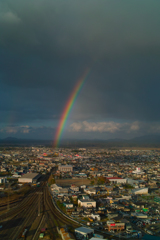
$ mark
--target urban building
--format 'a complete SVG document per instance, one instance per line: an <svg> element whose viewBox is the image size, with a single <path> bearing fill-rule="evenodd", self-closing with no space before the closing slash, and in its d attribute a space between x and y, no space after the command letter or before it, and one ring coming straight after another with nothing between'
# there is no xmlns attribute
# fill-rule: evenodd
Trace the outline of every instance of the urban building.
<svg viewBox="0 0 160 240"><path fill-rule="evenodd" d="M107 178L111 183L122 184L122 183L125 184L126 183L126 179L125 179L118 177L109 177Z"/></svg>
<svg viewBox="0 0 160 240"><path fill-rule="evenodd" d="M132 190L132 193L135 194L148 194L148 188L139 188Z"/></svg>
<svg viewBox="0 0 160 240"><path fill-rule="evenodd" d="M60 165L59 167L58 165L58 170L61 172L72 172L73 170L73 166L69 165Z"/></svg>
<svg viewBox="0 0 160 240"><path fill-rule="evenodd" d="M96 207L96 201L95 201L92 199L80 199L82 200L78 199L78 205L80 205L82 207L88 207L86 208L92 207Z"/></svg>
<svg viewBox="0 0 160 240"><path fill-rule="evenodd" d="M21 178L18 178L18 182L23 183L36 183L40 177L41 175L38 173L29 173L22 175Z"/></svg>

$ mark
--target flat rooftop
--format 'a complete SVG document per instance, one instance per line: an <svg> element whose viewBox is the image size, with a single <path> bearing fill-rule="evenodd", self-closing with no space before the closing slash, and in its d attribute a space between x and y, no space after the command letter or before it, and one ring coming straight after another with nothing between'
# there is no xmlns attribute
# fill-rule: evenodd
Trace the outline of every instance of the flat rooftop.
<svg viewBox="0 0 160 240"><path fill-rule="evenodd" d="M71 165L59 165L59 167L74 167Z"/></svg>
<svg viewBox="0 0 160 240"><path fill-rule="evenodd" d="M95 232L94 231L94 229L84 227L80 227L76 229L75 230L75 231L80 233L83 234L87 234Z"/></svg>
<svg viewBox="0 0 160 240"><path fill-rule="evenodd" d="M33 179L34 178L35 179L39 177L40 176L39 173L29 173L22 175L21 178L28 178Z"/></svg>
<svg viewBox="0 0 160 240"><path fill-rule="evenodd" d="M95 200L91 199L82 199L79 201L84 202L95 202Z"/></svg>

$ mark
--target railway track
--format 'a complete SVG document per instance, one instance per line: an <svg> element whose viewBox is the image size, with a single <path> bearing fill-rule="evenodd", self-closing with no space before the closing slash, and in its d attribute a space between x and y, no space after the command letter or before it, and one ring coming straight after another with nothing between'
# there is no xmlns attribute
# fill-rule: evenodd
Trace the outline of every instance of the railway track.
<svg viewBox="0 0 160 240"><path fill-rule="evenodd" d="M14 200L9 202L9 206L11 207L21 202L23 200L21 199L17 199L19 200ZM0 211L7 209L8 205L8 203L1 203L0 206Z"/></svg>
<svg viewBox="0 0 160 240"><path fill-rule="evenodd" d="M38 191L40 191L40 189L33 189L33 191L26 196L23 200L24 201L21 201L19 205L14 208L10 210L6 213L2 215L0 215L1 222L3 220L4 222L4 219L8 219L15 215L16 215L21 212L24 208L30 204L31 204L32 201L31 200L32 198L36 198L36 194L34 194Z"/></svg>
<svg viewBox="0 0 160 240"><path fill-rule="evenodd" d="M43 192L43 203L44 217L45 221L43 222L47 222L48 229L51 237L51 239L55 239L55 235L59 232L57 232L57 228L64 228L70 226L73 228L76 228L80 226L81 225L77 224L63 215L57 210L53 204L48 188L45 186L44 185ZM43 227L41 221L40 223L37 227L38 231L37 230L35 237L34 235L34 240L37 240L40 233L40 229L45 226L43 224Z"/></svg>
<svg viewBox="0 0 160 240"><path fill-rule="evenodd" d="M1 222L2 226L3 226L1 231L0 232L0 239L8 239L6 240L13 239L18 239L18 237L23 228L27 226L30 227L30 225L35 218L37 214L36 210L38 205L38 201L36 192L42 191L43 190L41 186L40 188L32 190L34 191L28 195L18 207L10 211L7 216L3 216L3 218ZM7 218L7 219L5 222L4 220Z"/></svg>
<svg viewBox="0 0 160 240"><path fill-rule="evenodd" d="M7 240L15 240L19 239L20 235L20 234L23 230L24 227L27 227L29 230L34 220L37 225L37 226L34 230L29 232L29 238L32 239L38 239L41 227L45 225L45 219L47 222L47 224L49 228L50 234L52 239L55 239L55 234L57 234L57 227L59 228L63 227L70 226L73 228L79 227L79 225L74 222L66 217L60 212L57 210L53 203L51 198L50 193L46 184L42 184L39 188L34 188L20 203L17 207L15 207L9 211L5 214L0 216L0 220L1 219L0 223L3 227L0 230L0 239ZM43 192L43 210L42 208L43 213L39 219L39 221L36 220L37 215L38 211L38 197L36 193L38 193L39 192ZM44 221L41 221L41 217L42 219Z"/></svg>
<svg viewBox="0 0 160 240"><path fill-rule="evenodd" d="M73 225L71 226L75 228L79 226L80 225L76 223L71 220L70 220L59 212L55 207L53 204L48 188L45 189L47 198L46 203L48 206L52 214L55 218L58 223L59 227L63 227L65 224L65 226L68 225Z"/></svg>

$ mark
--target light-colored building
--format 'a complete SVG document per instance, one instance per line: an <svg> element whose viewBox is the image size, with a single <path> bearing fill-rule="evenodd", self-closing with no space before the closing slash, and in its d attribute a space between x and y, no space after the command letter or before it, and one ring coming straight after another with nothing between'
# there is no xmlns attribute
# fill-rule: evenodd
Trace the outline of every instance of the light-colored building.
<svg viewBox="0 0 160 240"><path fill-rule="evenodd" d="M70 188L71 190L76 192L79 191L79 187L78 187L74 184L72 184Z"/></svg>
<svg viewBox="0 0 160 240"><path fill-rule="evenodd" d="M56 184L52 184L51 187L51 191L55 193L59 193L62 188L62 187L57 186Z"/></svg>
<svg viewBox="0 0 160 240"><path fill-rule="evenodd" d="M93 212L90 216L95 220L96 220L100 221L101 219L101 218L99 214L93 214Z"/></svg>
<svg viewBox="0 0 160 240"><path fill-rule="evenodd" d="M95 201L92 199L78 199L78 205L80 205L82 207L88 207L86 208L92 207L96 207L96 201Z"/></svg>
<svg viewBox="0 0 160 240"><path fill-rule="evenodd" d="M92 194L96 194L96 189L92 187L93 188L89 188L89 187L85 189L84 188L84 192L91 195Z"/></svg>
<svg viewBox="0 0 160 240"><path fill-rule="evenodd" d="M131 172L134 174L140 175L145 173L142 171L140 171L142 170L138 167L136 167L136 170Z"/></svg>
<svg viewBox="0 0 160 240"><path fill-rule="evenodd" d="M72 172L73 170L73 166L71 165L60 165L59 167L58 165L58 170L61 172Z"/></svg>
<svg viewBox="0 0 160 240"><path fill-rule="evenodd" d="M121 184L125 184L126 183L126 179L121 178L117 177L107 177L108 180L112 183Z"/></svg>
<svg viewBox="0 0 160 240"><path fill-rule="evenodd" d="M148 194L148 188L138 188L133 190L132 189L132 193L137 195L138 194Z"/></svg>
<svg viewBox="0 0 160 240"><path fill-rule="evenodd" d="M18 178L18 182L23 183L36 183L40 177L41 175L38 173L29 173L22 175L21 178Z"/></svg>

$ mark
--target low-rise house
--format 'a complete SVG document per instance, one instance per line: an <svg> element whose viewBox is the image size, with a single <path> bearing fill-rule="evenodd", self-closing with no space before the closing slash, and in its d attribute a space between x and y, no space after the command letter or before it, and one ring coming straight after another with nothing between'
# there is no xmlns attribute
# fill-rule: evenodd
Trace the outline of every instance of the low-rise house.
<svg viewBox="0 0 160 240"><path fill-rule="evenodd" d="M99 214L93 214L93 212L90 216L95 220L96 220L100 221L101 219L101 218Z"/></svg>
<svg viewBox="0 0 160 240"><path fill-rule="evenodd" d="M74 184L72 184L70 188L72 191L77 192L79 191L79 187L78 187Z"/></svg>
<svg viewBox="0 0 160 240"><path fill-rule="evenodd" d="M64 202L63 205L67 208L73 208L73 204L68 202Z"/></svg>

